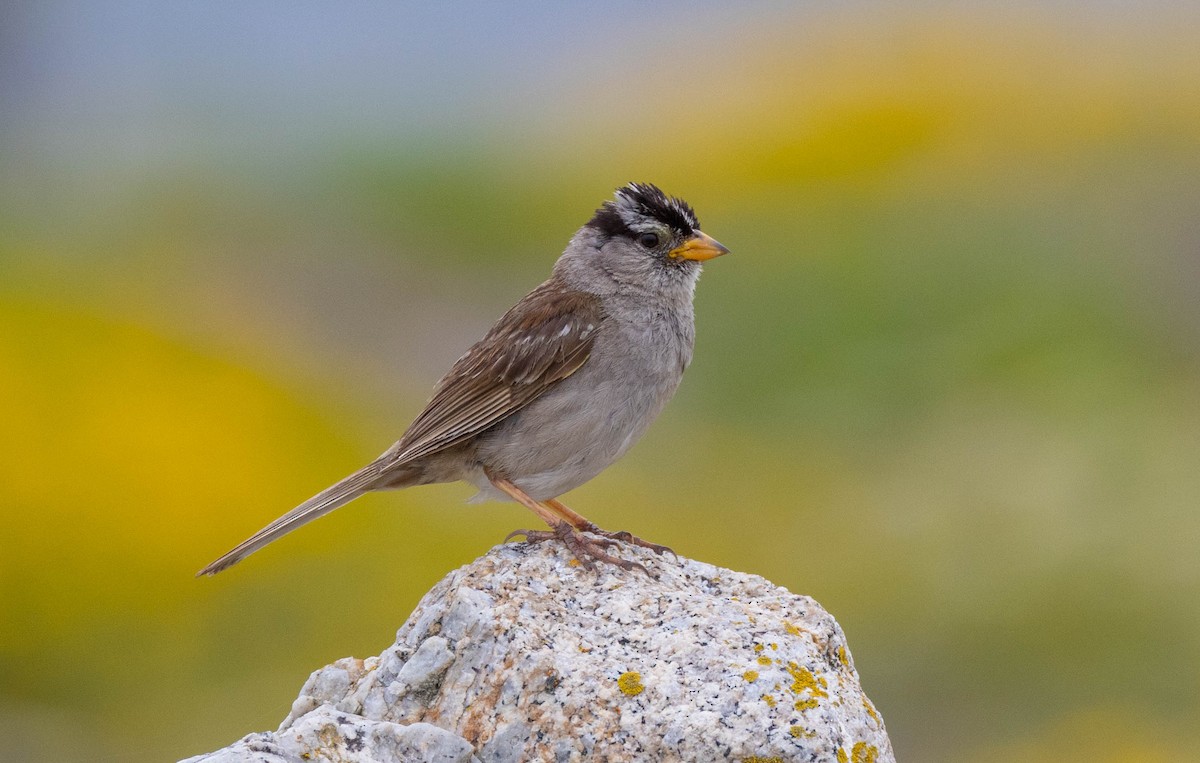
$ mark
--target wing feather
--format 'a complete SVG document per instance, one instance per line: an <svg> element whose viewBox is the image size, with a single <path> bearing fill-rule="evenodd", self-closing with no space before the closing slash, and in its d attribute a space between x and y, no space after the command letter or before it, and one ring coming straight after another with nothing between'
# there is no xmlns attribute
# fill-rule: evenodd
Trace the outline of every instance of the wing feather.
<svg viewBox="0 0 1200 763"><path fill-rule="evenodd" d="M532 291L499 320L486 335L463 355L437 385L432 398L388 456L388 465L406 462L448 448L490 427L536 399L541 394L579 369L586 361L605 318L597 297L565 288L553 278Z"/></svg>

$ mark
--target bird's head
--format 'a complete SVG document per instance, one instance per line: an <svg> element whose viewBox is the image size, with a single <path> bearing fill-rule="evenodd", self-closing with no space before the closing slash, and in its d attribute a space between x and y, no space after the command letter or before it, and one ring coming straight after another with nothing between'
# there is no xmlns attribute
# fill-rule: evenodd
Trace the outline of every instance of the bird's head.
<svg viewBox="0 0 1200 763"><path fill-rule="evenodd" d="M677 284L691 288L694 284L703 261L728 253L728 249L702 231L695 213L689 204L681 199L669 196L651 183L631 183L617 189L612 200L605 202L572 240L563 258L574 272L590 271L626 288L660 290Z"/></svg>

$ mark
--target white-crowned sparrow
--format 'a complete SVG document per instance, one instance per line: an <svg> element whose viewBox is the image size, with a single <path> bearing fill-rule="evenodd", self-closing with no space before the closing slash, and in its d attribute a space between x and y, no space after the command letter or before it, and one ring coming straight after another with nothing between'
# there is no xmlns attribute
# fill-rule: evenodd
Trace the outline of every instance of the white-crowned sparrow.
<svg viewBox="0 0 1200 763"><path fill-rule="evenodd" d="M667 549L628 534L605 532L555 499L591 479L623 455L641 436L675 392L692 355L694 337L693 294L703 261L729 252L701 230L691 206L649 184L630 183L616 192L571 239L549 278L513 306L440 380L429 402L400 440L374 461L285 514L197 574L210 575L223 570L294 529L370 491L463 480L480 488L475 499L515 499L550 525L551 531L515 531L533 541L559 538L588 569L595 559L627 568L642 567L605 552L617 539L661 551Z"/></svg>

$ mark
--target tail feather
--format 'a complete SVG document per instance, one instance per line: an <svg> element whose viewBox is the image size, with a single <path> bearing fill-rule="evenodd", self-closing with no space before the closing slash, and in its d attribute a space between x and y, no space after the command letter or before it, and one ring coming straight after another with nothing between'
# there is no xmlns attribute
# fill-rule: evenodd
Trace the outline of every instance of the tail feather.
<svg viewBox="0 0 1200 763"><path fill-rule="evenodd" d="M375 462L324 490L277 519L224 555L197 573L196 577L213 575L226 569L277 539L297 528L338 508L372 489L380 475L379 463Z"/></svg>

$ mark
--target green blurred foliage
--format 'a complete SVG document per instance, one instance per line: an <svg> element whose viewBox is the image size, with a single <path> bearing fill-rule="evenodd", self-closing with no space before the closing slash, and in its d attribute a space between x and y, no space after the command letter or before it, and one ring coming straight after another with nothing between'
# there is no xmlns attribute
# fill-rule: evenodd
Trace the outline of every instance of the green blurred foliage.
<svg viewBox="0 0 1200 763"><path fill-rule="evenodd" d="M903 760L1186 760L1200 713L1200 513L1200 315L1199 311L1200 73L1194 24L1123 28L1115 19L1078 36L1035 14L1021 22L983 11L954 17L831 15L812 28L758 28L751 21L709 58L571 72L579 81L524 125L477 125L394 145L334 138L267 171L215 160L150 175L92 215L52 197L49 216L14 207L0 217L0 381L6 435L0 442L0 502L7 539L0 561L0 726L19 760L157 760L194 754L278 723L307 672L341 656L377 653L429 585L531 519L513 506L461 506L465 487L443 486L365 498L212 580L193 581L193 571L292 505L364 462L396 438L439 374L498 314L546 273L556 252L612 187L632 179L654 181L694 203L707 230L735 252L707 267L698 294L698 355L677 400L632 455L567 500L604 526L629 529L703 560L757 573L821 601L846 628L858 668ZM636 76L637 93L610 92Z"/></svg>

